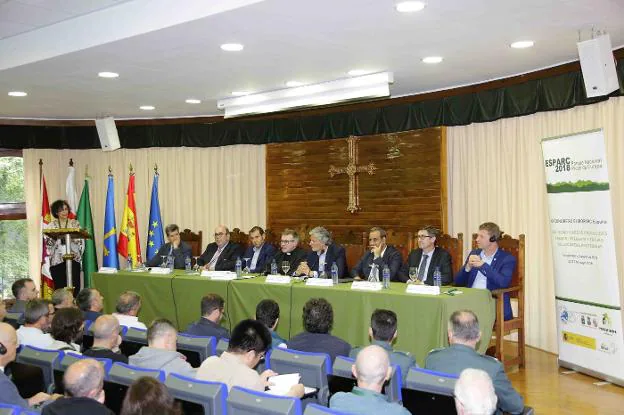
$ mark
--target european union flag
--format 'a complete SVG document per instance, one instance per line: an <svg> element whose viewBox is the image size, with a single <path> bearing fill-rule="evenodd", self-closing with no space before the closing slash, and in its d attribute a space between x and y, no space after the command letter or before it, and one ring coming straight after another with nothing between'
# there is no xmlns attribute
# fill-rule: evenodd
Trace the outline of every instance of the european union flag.
<svg viewBox="0 0 624 415"><path fill-rule="evenodd" d="M147 260L149 260L157 254L160 248L164 243L164 238L158 196L158 182L159 174L155 172L151 196L150 214L149 219L147 249L146 248L147 256Z"/></svg>
<svg viewBox="0 0 624 415"><path fill-rule="evenodd" d="M108 184L106 202L104 225L103 260L102 265L105 267L111 267L119 269L119 261L117 251L117 245L116 224L114 208L114 186L113 175L109 173L108 180Z"/></svg>

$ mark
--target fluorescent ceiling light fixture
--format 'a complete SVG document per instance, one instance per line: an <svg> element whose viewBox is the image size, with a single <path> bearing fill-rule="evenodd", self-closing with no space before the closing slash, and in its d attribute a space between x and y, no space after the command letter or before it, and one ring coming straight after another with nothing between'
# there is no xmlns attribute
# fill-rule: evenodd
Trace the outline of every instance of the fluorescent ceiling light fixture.
<svg viewBox="0 0 624 415"><path fill-rule="evenodd" d="M223 44L220 46L222 50L227 51L235 52L236 51L242 51L244 47L242 44L236 43L225 43L227 44Z"/></svg>
<svg viewBox="0 0 624 415"><path fill-rule="evenodd" d="M346 73L350 76L360 76L369 74L374 73L374 71L362 69L354 69L347 72L349 73Z"/></svg>
<svg viewBox="0 0 624 415"><path fill-rule="evenodd" d="M139 107L142 111L143 110L148 111L156 109L154 108L156 107L149 105L143 105Z"/></svg>
<svg viewBox="0 0 624 415"><path fill-rule="evenodd" d="M234 91L230 94L233 96L245 96L250 94L252 92L248 91Z"/></svg>
<svg viewBox="0 0 624 415"><path fill-rule="evenodd" d="M26 92L20 91L12 91L7 93L9 94L7 95L14 97L24 97L28 95Z"/></svg>
<svg viewBox="0 0 624 415"><path fill-rule="evenodd" d="M422 62L429 64L435 64L439 63L443 61L443 58L438 56L429 56L431 57L426 57L422 59Z"/></svg>
<svg viewBox="0 0 624 415"><path fill-rule="evenodd" d="M114 72L109 72L105 71L103 72L99 72L98 75L99 77L106 78L115 78L119 77L119 74Z"/></svg>
<svg viewBox="0 0 624 415"><path fill-rule="evenodd" d="M299 81L291 80L292 81L287 81L286 84L287 87L296 87L304 85L304 83Z"/></svg>
<svg viewBox="0 0 624 415"><path fill-rule="evenodd" d="M217 102L217 107L225 112L225 118L256 114L276 112L292 109L326 105L349 101L362 100L386 97L391 96L389 87L393 80L393 74L388 71L355 77L341 79L315 84L258 93L245 96L222 99Z"/></svg>
<svg viewBox="0 0 624 415"><path fill-rule="evenodd" d="M534 46L534 42L530 40L526 40L522 41L519 41L511 43L510 47L517 49L521 49L528 48Z"/></svg>
<svg viewBox="0 0 624 415"><path fill-rule="evenodd" d="M408 13L420 11L424 9L426 4L424 2L418 1L402 1L397 3L396 3L395 7L397 11L404 13Z"/></svg>
<svg viewBox="0 0 624 415"><path fill-rule="evenodd" d="M185 102L189 104L200 104L201 102L201 100L197 99L186 99Z"/></svg>

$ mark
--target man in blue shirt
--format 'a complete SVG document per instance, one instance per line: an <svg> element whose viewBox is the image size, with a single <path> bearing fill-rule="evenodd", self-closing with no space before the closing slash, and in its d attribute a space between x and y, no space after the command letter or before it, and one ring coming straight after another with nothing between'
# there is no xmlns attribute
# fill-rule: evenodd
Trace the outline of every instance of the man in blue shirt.
<svg viewBox="0 0 624 415"><path fill-rule="evenodd" d="M248 261L245 265L249 270L248 272L255 273L261 273L265 271L267 265L276 253L275 247L271 244L265 242L265 232L260 226L253 226L249 232L249 238L251 245L246 250L242 258Z"/></svg>

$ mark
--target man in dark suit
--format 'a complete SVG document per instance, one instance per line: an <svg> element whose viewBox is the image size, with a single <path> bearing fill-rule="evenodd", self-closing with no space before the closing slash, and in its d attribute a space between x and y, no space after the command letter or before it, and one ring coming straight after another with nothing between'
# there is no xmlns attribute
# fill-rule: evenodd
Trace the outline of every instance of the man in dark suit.
<svg viewBox="0 0 624 415"><path fill-rule="evenodd" d="M478 249L471 251L463 267L455 277L455 285L492 290L508 288L511 283L513 273L515 269L517 260L514 256L499 249L497 241L500 239L502 233L499 227L495 223L487 222L480 225L476 240ZM510 300L506 293L504 296L504 319L508 320L513 317Z"/></svg>
<svg viewBox="0 0 624 415"><path fill-rule="evenodd" d="M299 239L299 234L294 230L285 228L281 235L280 244L281 249L267 265L266 273L270 273L270 268L271 262L275 261L278 269L278 273L284 274L282 266L284 262L288 262L289 266L288 275L294 275L302 261L305 261L307 255L306 251L298 247Z"/></svg>
<svg viewBox="0 0 624 415"><path fill-rule="evenodd" d="M436 228L431 226L426 226L417 231L419 248L411 251L408 257L407 264L404 264L398 278L404 282L409 282L409 268L418 268L418 281L428 285L434 285L433 277L434 271L439 268L442 278L442 285L450 285L453 280L451 258L450 254L442 248L435 246L436 239L441 232Z"/></svg>
<svg viewBox="0 0 624 415"><path fill-rule="evenodd" d="M316 227L309 232L310 238L309 244L312 250L307 255L306 261L301 263L297 270L297 275L309 275L313 271L317 272L318 276L331 277L331 268L334 262L338 265L338 277L342 278L346 277L347 271L345 249L341 246L332 241L329 231L322 227Z"/></svg>
<svg viewBox="0 0 624 415"><path fill-rule="evenodd" d="M156 255L146 262L146 266L153 267L159 266L163 261L161 256L173 256L174 260L174 269L185 269L185 260L192 257L191 247L183 241L181 241L179 227L175 224L171 224L164 228L169 242L162 245Z"/></svg>
<svg viewBox="0 0 624 415"><path fill-rule="evenodd" d="M271 244L265 242L265 232L260 226L253 226L249 232L249 238L251 245L246 250L242 258L248 259L248 263L246 265L251 273L262 273L266 268L266 264L269 263L276 253L275 247Z"/></svg>
<svg viewBox="0 0 624 415"><path fill-rule="evenodd" d="M374 264L379 271L379 279L381 282L383 268L387 265L390 270L390 277L392 281L399 281L398 274L401 268L403 260L399 251L392 246L386 244L386 231L378 227L373 227L369 232L369 251L365 254L351 271L351 275L356 279L369 279Z"/></svg>
<svg viewBox="0 0 624 415"><path fill-rule="evenodd" d="M203 254L198 258L197 263L206 270L229 271L234 271L236 260L242 256L243 252L243 248L237 243L230 242L230 230L222 224L216 227L214 232L215 242L209 244Z"/></svg>
<svg viewBox="0 0 624 415"><path fill-rule="evenodd" d="M208 294L201 299L201 318L197 321L189 324L185 332L185 333L198 336L211 336L215 337L217 342L222 338L228 339L230 336L228 330L220 325L224 315L224 300L219 294Z"/></svg>

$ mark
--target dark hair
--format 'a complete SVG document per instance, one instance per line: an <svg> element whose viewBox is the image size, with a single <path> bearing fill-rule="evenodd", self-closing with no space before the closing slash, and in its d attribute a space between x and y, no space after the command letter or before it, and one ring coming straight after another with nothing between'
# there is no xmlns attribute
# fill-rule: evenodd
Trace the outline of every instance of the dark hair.
<svg viewBox="0 0 624 415"><path fill-rule="evenodd" d="M50 208L52 214L54 218L58 219L58 212L65 206L67 206L69 213L71 213L71 208L66 200L58 200L54 201Z"/></svg>
<svg viewBox="0 0 624 415"><path fill-rule="evenodd" d="M168 237L170 233L177 231L179 232L179 228L178 225L174 224L170 224L166 226L165 231L165 232Z"/></svg>
<svg viewBox="0 0 624 415"><path fill-rule="evenodd" d="M333 310L331 305L325 298L312 298L306 302L303 308L303 324L306 331L312 333L328 333L331 329L333 325Z"/></svg>
<svg viewBox="0 0 624 415"><path fill-rule="evenodd" d="M172 331L178 333L175 327L171 321L167 319L161 318L162 319L157 319L152 322L147 331L147 336L148 344L154 341L155 339L160 337L167 333Z"/></svg>
<svg viewBox="0 0 624 415"><path fill-rule="evenodd" d="M148 376L144 376L135 380L127 390L123 403L120 415L178 415L182 414L179 404L175 402L167 387L156 379Z"/></svg>
<svg viewBox="0 0 624 415"><path fill-rule="evenodd" d="M382 341L391 341L397 329L397 317L396 313L390 310L376 309L371 316L371 327L374 339Z"/></svg>
<svg viewBox="0 0 624 415"><path fill-rule="evenodd" d="M249 230L249 234L251 234L253 232L257 231L261 234L259 235L264 235L265 232L264 231L260 226L254 226Z"/></svg>
<svg viewBox="0 0 624 415"><path fill-rule="evenodd" d="M280 310L279 306L277 302L271 299L265 299L257 304L255 315L256 315L256 319L264 324L270 329L276 322L280 315Z"/></svg>
<svg viewBox="0 0 624 415"><path fill-rule="evenodd" d="M281 235L291 235L293 238L294 239L298 241L299 239L299 235L295 230L288 228L287 228L282 231Z"/></svg>
<svg viewBox="0 0 624 415"><path fill-rule="evenodd" d="M214 293L210 293L203 297L201 301L201 315L206 316L212 313L216 309L220 310L224 308L224 299L219 295Z"/></svg>
<svg viewBox="0 0 624 415"><path fill-rule="evenodd" d="M27 282L35 282L30 278L23 278L15 281L12 285L11 289L14 297L17 299L21 293L21 292L25 287Z"/></svg>
<svg viewBox="0 0 624 415"><path fill-rule="evenodd" d="M119 295L116 306L116 311L121 314L125 314L137 307L141 305L141 295L133 291L126 291Z"/></svg>
<svg viewBox="0 0 624 415"><path fill-rule="evenodd" d="M426 225L419 229L419 230L423 230L426 231L429 236L432 236L436 238L441 234L441 231L437 228L431 225Z"/></svg>
<svg viewBox="0 0 624 415"><path fill-rule="evenodd" d="M79 309L83 311L87 311L90 309L93 296L94 289L90 288L83 288L78 294L75 299L77 305Z"/></svg>
<svg viewBox="0 0 624 415"><path fill-rule="evenodd" d="M26 305L24 315L24 319L26 324L34 324L41 318L49 314L49 308L48 304L50 303L48 300L37 299L29 301Z"/></svg>
<svg viewBox="0 0 624 415"><path fill-rule="evenodd" d="M64 308L56 311L56 312L52 321L50 333L54 339L68 343L74 342L79 339L82 332L83 316L81 311L75 308Z"/></svg>
<svg viewBox="0 0 624 415"><path fill-rule="evenodd" d="M449 320L449 329L452 331L453 337L465 341L474 341L478 339L480 334L478 318L474 312L470 310L460 310L453 312Z"/></svg>
<svg viewBox="0 0 624 415"><path fill-rule="evenodd" d="M237 324L233 331L232 331L228 347L228 352L241 353L246 353L253 350L257 353L265 352L272 342L272 338L269 329L262 323L256 320L246 319Z"/></svg>

